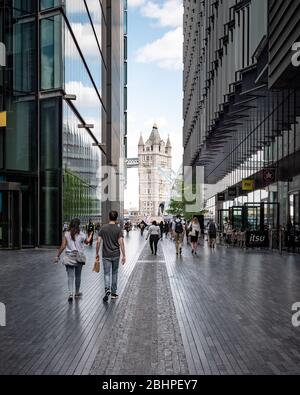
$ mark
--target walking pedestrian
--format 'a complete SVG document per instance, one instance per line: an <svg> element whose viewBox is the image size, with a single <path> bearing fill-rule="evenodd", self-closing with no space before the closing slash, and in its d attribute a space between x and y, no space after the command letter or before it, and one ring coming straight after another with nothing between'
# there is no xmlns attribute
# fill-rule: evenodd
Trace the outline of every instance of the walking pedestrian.
<svg viewBox="0 0 300 395"><path fill-rule="evenodd" d="M214 221L215 220L211 220L208 227L209 246L209 247L213 249L214 249L216 245L217 229L216 225Z"/></svg>
<svg viewBox="0 0 300 395"><path fill-rule="evenodd" d="M89 219L89 222L86 227L87 233L89 238L91 234L92 236L92 237L89 245L91 246L93 245L93 241L95 229L95 226L91 219Z"/></svg>
<svg viewBox="0 0 300 395"><path fill-rule="evenodd" d="M161 237L161 231L159 226L157 226L157 222L155 221L153 221L151 226L149 227L148 234L146 238L147 241L150 236L150 247L152 254L157 255L157 250L158 242Z"/></svg>
<svg viewBox="0 0 300 395"><path fill-rule="evenodd" d="M176 244L176 255L182 254L182 246L184 234L184 223L181 219L181 215L177 215L172 227L173 232L173 236Z"/></svg>
<svg viewBox="0 0 300 395"><path fill-rule="evenodd" d="M141 232L141 236L143 236L144 232L145 228L146 230L147 224L146 225L145 221L141 221L139 225L140 230Z"/></svg>
<svg viewBox="0 0 300 395"><path fill-rule="evenodd" d="M190 225L190 231L192 250L192 254L198 255L197 254L197 250L199 237L200 235L201 229L199 221L197 217L194 217Z"/></svg>
<svg viewBox="0 0 300 395"><path fill-rule="evenodd" d="M165 237L168 238L169 228L169 222L167 221L165 221L164 227Z"/></svg>
<svg viewBox="0 0 300 395"><path fill-rule="evenodd" d="M122 257L121 261L123 265L127 262L126 261L124 238L122 228L117 225L118 213L117 211L111 211L109 214L109 223L101 228L98 237L96 245L96 260L100 260L99 253L100 248L103 244L102 255L102 259L104 270L104 277L105 295L103 298L103 302L108 302L110 295L112 299L118 299L117 288L118 276L120 257L122 252Z"/></svg>
<svg viewBox="0 0 300 395"><path fill-rule="evenodd" d="M86 261L86 258L84 254L84 244L88 245L92 237L92 233L89 238L80 230L80 219L72 219L68 231L64 234L61 246L58 251L57 255L55 259L55 263L58 263L61 255L64 250L66 251L64 258L62 263L65 265L67 273L68 279L68 288L69 292L68 301L71 302L73 301L74 293L74 279L75 281L75 298L79 298L83 295L80 291L81 281L81 276L82 268Z"/></svg>
<svg viewBox="0 0 300 395"><path fill-rule="evenodd" d="M224 225L225 240L226 240L227 245L228 245L232 244L232 240L233 228L230 220L227 220Z"/></svg>
<svg viewBox="0 0 300 395"><path fill-rule="evenodd" d="M160 238L162 239L163 238L164 230L164 223L162 220L159 225L160 229Z"/></svg>
<svg viewBox="0 0 300 395"><path fill-rule="evenodd" d="M191 222L189 221L187 221L185 226L185 230L186 234L187 246L189 243L189 238L190 226Z"/></svg>

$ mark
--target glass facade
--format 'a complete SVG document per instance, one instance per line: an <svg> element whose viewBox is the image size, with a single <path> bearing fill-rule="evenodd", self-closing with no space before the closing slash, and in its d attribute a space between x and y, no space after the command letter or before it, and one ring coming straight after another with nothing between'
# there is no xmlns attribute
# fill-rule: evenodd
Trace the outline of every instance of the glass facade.
<svg viewBox="0 0 300 395"><path fill-rule="evenodd" d="M0 0L0 26L5 26L0 32L0 39L7 45L8 65L0 74L0 109L8 111L8 126L0 131L0 182L19 183L22 194L22 206L27 209L22 211L23 246L56 245L60 243L63 223L69 221L74 217L79 217L83 224L90 218L101 222L101 166L108 160L97 145L105 140L109 154L113 151L113 161L118 162L123 148L124 124L123 92L124 82L124 12L123 1L113 2L111 6L105 2L97 0L4 0ZM107 68L111 63L114 68L113 77L114 101L108 102L109 77L113 72ZM111 53L107 51L109 31L112 28ZM107 114L113 114L116 126L112 132L110 125L111 117ZM108 13L113 15L112 24L108 24ZM75 95L77 100L70 100L68 95ZM114 57L112 62L107 56ZM113 135L111 141L106 138Z"/></svg>
<svg viewBox="0 0 300 395"><path fill-rule="evenodd" d="M280 224L285 226L292 215L295 219L293 197L289 200L289 195L294 195L300 188L297 181L300 173L300 145L299 110L300 94L293 82L287 83L287 79L277 82L283 86L279 90L271 89L269 72L275 50L270 51L269 33L272 16L268 17L268 6L275 9L286 2L275 0L271 2L259 0L243 1L230 0L221 2L207 0L202 2L184 1L184 64L184 164L191 166L204 166L207 186L206 207L217 219L217 211L251 203L280 204ZM283 17L280 23L281 33L285 38L293 28ZM255 191L251 192L243 190L242 181L246 179L253 179ZM225 192L226 203L216 201L216 194ZM236 187L237 198L230 198L228 188ZM284 70L283 65L278 64L277 71ZM282 63L286 62L286 58L282 58Z"/></svg>

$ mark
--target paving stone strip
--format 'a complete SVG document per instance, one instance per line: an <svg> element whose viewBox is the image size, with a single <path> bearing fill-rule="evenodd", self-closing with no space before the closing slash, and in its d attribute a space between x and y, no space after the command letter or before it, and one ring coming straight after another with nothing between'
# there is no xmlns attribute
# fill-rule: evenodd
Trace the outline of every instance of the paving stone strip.
<svg viewBox="0 0 300 395"><path fill-rule="evenodd" d="M125 290L111 318L107 320L103 329L99 343L101 346L91 370L90 375L128 375L135 374L160 375L164 374L169 375L188 374L187 363L174 304L163 254L159 247L158 257L150 256L146 245L129 279Z"/></svg>

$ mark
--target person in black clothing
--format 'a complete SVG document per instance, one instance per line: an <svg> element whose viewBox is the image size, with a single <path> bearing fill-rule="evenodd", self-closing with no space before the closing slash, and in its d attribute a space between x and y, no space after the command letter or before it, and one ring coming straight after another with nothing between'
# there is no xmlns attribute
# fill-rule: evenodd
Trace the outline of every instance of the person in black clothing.
<svg viewBox="0 0 300 395"><path fill-rule="evenodd" d="M148 234L146 239L147 241L150 236L150 246L152 254L157 255L157 250L159 239L161 238L160 227L161 226L157 226L157 222L155 221L153 221L151 226L149 228Z"/></svg>
<svg viewBox="0 0 300 395"><path fill-rule="evenodd" d="M93 238L95 230L95 226L92 221L93 220L89 219L89 223L88 223L86 228L88 236L89 239L91 234L92 234L92 236L90 240L91 240L89 244L91 247L93 244Z"/></svg>
<svg viewBox="0 0 300 395"><path fill-rule="evenodd" d="M169 224L166 220L165 222L164 226L164 230L166 238L168 238L169 228Z"/></svg>
<svg viewBox="0 0 300 395"><path fill-rule="evenodd" d="M163 238L164 228L164 223L162 220L159 225L160 229L160 238L162 239Z"/></svg>

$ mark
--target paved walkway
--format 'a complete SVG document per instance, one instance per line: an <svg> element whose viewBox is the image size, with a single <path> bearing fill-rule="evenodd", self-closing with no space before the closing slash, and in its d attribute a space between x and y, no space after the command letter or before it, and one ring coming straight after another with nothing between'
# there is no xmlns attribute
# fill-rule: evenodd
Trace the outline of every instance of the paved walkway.
<svg viewBox="0 0 300 395"><path fill-rule="evenodd" d="M291 327L291 305L300 300L300 267L299 256L281 256L265 252L245 251L221 247L214 251L201 247L197 257L192 256L189 249L185 247L182 258L176 258L173 243L167 240L160 242L158 257L152 256L137 232L132 232L127 240L128 264L121 268L119 283L120 300L104 305L102 301L103 291L103 273L97 275L91 272L94 250L88 250L89 262L83 272L83 299L70 305L66 302L66 275L63 267L52 265L53 250L34 251L0 252L0 301L7 305L7 327L0 327L0 374L226 374L283 374L300 373L300 329Z"/></svg>

